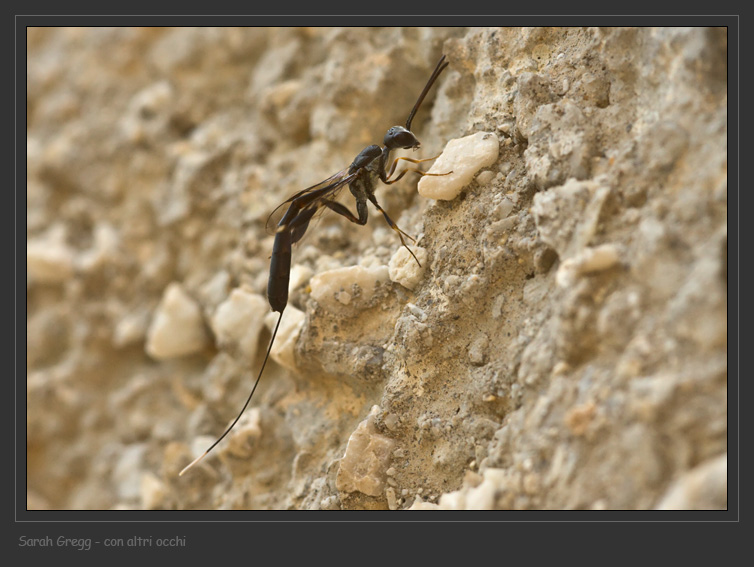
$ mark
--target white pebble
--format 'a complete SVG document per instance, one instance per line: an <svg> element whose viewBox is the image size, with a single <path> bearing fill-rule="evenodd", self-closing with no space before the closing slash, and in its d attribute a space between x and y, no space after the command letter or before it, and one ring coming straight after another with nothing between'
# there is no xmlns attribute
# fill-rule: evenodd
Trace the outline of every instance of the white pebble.
<svg viewBox="0 0 754 567"><path fill-rule="evenodd" d="M397 498L396 497L394 488L388 487L385 492L385 494L388 504L389 510L397 510L398 508Z"/></svg>
<svg viewBox="0 0 754 567"><path fill-rule="evenodd" d="M498 469L486 469L483 475L483 479L481 483L474 487L470 486L464 486L460 490L444 494L440 497L439 504L439 509L450 510L456 509L467 510L488 510L495 509L496 501L496 496L506 488L506 480L505 471Z"/></svg>
<svg viewBox="0 0 754 567"><path fill-rule="evenodd" d="M352 295L345 291L335 292L335 296L338 301L344 305L348 305L351 303Z"/></svg>
<svg viewBox="0 0 754 567"><path fill-rule="evenodd" d="M168 492L164 483L152 472L142 473L140 487L140 493L142 508L146 510L158 509L163 503Z"/></svg>
<svg viewBox="0 0 754 567"><path fill-rule="evenodd" d="M239 458L247 458L252 457L255 441L261 438L263 432L262 427L260 408L254 407L245 412L240 418L229 437L228 441L224 448L224 451Z"/></svg>
<svg viewBox="0 0 754 567"><path fill-rule="evenodd" d="M136 443L124 446L119 452L117 458L113 460L110 464L112 468L110 479L116 492L117 497L124 499L135 499L140 497L141 493L141 474L143 469L146 468L145 457L147 451L145 443Z"/></svg>
<svg viewBox="0 0 754 567"><path fill-rule="evenodd" d="M92 248L80 254L76 261L78 266L82 271L87 272L100 268L104 265L117 254L120 238L119 233L110 225L106 223L98 223L94 228L94 244Z"/></svg>
<svg viewBox="0 0 754 567"><path fill-rule="evenodd" d="M478 132L472 135L449 141L442 154L434 163L428 172L433 174L452 172L447 175L437 176L424 175L418 183L418 193L424 197L441 200L451 200L458 196L463 188L471 182L475 174L481 169L495 163L499 153L499 141L496 135L490 132Z"/></svg>
<svg viewBox="0 0 754 567"><path fill-rule="evenodd" d="M65 228L59 225L49 230L45 235L27 241L27 274L30 280L46 283L58 283L64 281L73 274L74 254L70 247L65 243Z"/></svg>
<svg viewBox="0 0 754 567"><path fill-rule="evenodd" d="M231 346L238 349L247 361L253 361L257 352L259 335L268 309L267 301L260 295L252 293L241 288L235 288L225 301L218 306L211 320L211 324L218 346Z"/></svg>
<svg viewBox="0 0 754 567"><path fill-rule="evenodd" d="M208 280L202 284L200 291L202 299L207 303L211 305L216 306L226 299L231 279L229 274L226 270L221 270L216 273Z"/></svg>
<svg viewBox="0 0 754 567"><path fill-rule="evenodd" d="M619 252L616 246L611 244L606 244L597 247L585 248L575 256L567 259L563 261L558 270L556 278L557 283L562 287L566 287L573 284L579 276L589 273L606 270L618 264L620 257Z"/></svg>
<svg viewBox="0 0 754 567"><path fill-rule="evenodd" d="M166 289L153 318L147 334L146 353L154 359L166 359L183 356L197 352L204 348L208 338L205 331L200 307L187 293L179 283L173 282Z"/></svg>
<svg viewBox="0 0 754 567"><path fill-rule="evenodd" d="M561 259L570 258L588 245L596 233L601 210L611 189L595 181L582 181L570 179L565 183L534 195L531 211L534 215L540 239L554 249Z"/></svg>
<svg viewBox="0 0 754 567"><path fill-rule="evenodd" d="M466 499L465 492L458 490L441 495L439 500L438 509L445 510L462 510L466 508Z"/></svg>
<svg viewBox="0 0 754 567"><path fill-rule="evenodd" d="M441 508L437 505L430 502L424 502L421 497L417 496L409 510L437 510Z"/></svg>
<svg viewBox="0 0 754 567"><path fill-rule="evenodd" d="M160 81L145 88L133 97L126 112L121 120L121 128L123 133L131 143L136 143L155 137L168 124L168 120L172 116L171 112L174 95L173 89L168 81ZM150 119L143 118L144 115L149 115Z"/></svg>
<svg viewBox="0 0 754 567"><path fill-rule="evenodd" d="M379 283L389 281L389 266L381 265L376 267L353 266L335 269L323 272L312 277L310 281L311 297L327 309L334 312L343 312L345 307L349 307L353 310L358 310L371 300Z"/></svg>
<svg viewBox="0 0 754 567"><path fill-rule="evenodd" d="M418 321L423 322L427 320L428 316L426 312L417 306L409 302L406 306L407 306L408 310Z"/></svg>
<svg viewBox="0 0 754 567"><path fill-rule="evenodd" d="M291 267L289 285L289 293L292 292L305 283L310 279L313 273L312 269L303 265L297 264Z"/></svg>
<svg viewBox="0 0 754 567"><path fill-rule="evenodd" d="M115 327L113 335L113 344L116 348L120 348L141 342L145 339L147 332L149 321L149 313L145 310L141 310L134 312L129 312L119 321Z"/></svg>
<svg viewBox="0 0 754 567"><path fill-rule="evenodd" d="M271 357L280 365L295 372L298 368L295 361L295 346L305 321L305 313L290 305L285 309L276 338L270 353ZM272 333L279 317L279 313L275 312L269 312L264 321Z"/></svg>
<svg viewBox="0 0 754 567"><path fill-rule="evenodd" d="M413 290L421 280L424 274L427 260L427 252L425 248L419 247L411 247L416 259L421 263L421 267L405 247L401 246L390 259L388 266L390 280L399 284L408 289Z"/></svg>
<svg viewBox="0 0 754 567"><path fill-rule="evenodd" d="M379 410L379 406L373 406L368 417L360 423L350 437L336 476L336 487L339 491L351 493L357 491L370 496L380 496L384 489L392 451L395 445L395 441L378 433L374 424L375 416Z"/></svg>
<svg viewBox="0 0 754 567"><path fill-rule="evenodd" d="M488 171L483 171L477 175L476 180L479 185L486 185L492 181L495 177L496 173L490 170L486 170Z"/></svg>
<svg viewBox="0 0 754 567"><path fill-rule="evenodd" d="M487 359L487 353L489 346L489 340L486 334L480 334L471 344L469 347L469 358L471 363L477 366L483 365Z"/></svg>
<svg viewBox="0 0 754 567"><path fill-rule="evenodd" d="M685 473L672 484L655 509L662 510L698 510L727 509L727 496L728 492L727 479L727 453L720 456L710 459Z"/></svg>

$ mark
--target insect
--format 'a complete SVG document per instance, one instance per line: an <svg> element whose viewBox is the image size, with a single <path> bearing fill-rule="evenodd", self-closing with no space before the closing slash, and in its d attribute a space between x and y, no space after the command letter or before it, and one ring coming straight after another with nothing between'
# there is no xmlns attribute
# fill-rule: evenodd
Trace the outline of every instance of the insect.
<svg viewBox="0 0 754 567"><path fill-rule="evenodd" d="M202 460L232 430L250 403L268 360L288 299L292 245L301 240L315 214L325 207L358 225L365 225L368 218L367 201L371 202L383 216L387 223L398 235L402 244L420 266L419 261L404 240L404 236L414 242L413 238L398 227L378 203L373 191L377 180L389 185L399 181L409 170L424 175L446 175L450 173L430 174L408 167L391 180L399 161L404 160L414 164L435 159L431 158L419 160L406 157L398 157L388 166L391 151L399 149L418 149L421 143L411 131L411 123L427 94L448 63L443 54L409 115L405 126L394 126L389 128L383 139L383 147L371 144L359 153L349 167L312 186L302 190L283 202L278 208L290 205L277 225L271 258L267 294L271 309L280 314L270 340L262 366L250 393L240 413L220 437L203 453L181 471L179 477ZM356 201L356 215L335 199L340 189L347 185Z"/></svg>

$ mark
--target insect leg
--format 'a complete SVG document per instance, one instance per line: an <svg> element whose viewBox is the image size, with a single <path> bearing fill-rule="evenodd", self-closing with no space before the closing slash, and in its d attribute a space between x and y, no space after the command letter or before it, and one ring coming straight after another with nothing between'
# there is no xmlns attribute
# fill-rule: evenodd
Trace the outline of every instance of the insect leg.
<svg viewBox="0 0 754 567"><path fill-rule="evenodd" d="M390 169L384 175L385 179L380 179L385 183L392 183L395 181L387 181L388 177L389 179L395 171L399 160L404 160L413 163L420 163L436 159L440 155L429 158L421 159L415 159L407 157L399 157L394 160L391 165ZM447 175L445 174L431 174L425 173L416 169L408 169L405 171L414 171L423 175Z"/></svg>
<svg viewBox="0 0 754 567"><path fill-rule="evenodd" d="M449 175L453 171L442 173L429 173L413 168L407 168L401 172L398 176L393 179L388 179L394 172L397 162L402 159L415 163L432 160L436 158L429 158L420 160L416 160L405 157L400 157L395 159L389 171L386 175L386 178L382 180L385 184L393 184L402 178L406 173L410 171L418 173L421 176L442 176Z"/></svg>
<svg viewBox="0 0 754 567"><path fill-rule="evenodd" d="M413 252L408 246L403 237L405 236L415 243L415 239L398 227L377 202L375 195L369 195L368 198L372 203L383 215L386 221L391 228L397 232L402 244L409 252L421 268L421 264L416 257Z"/></svg>
<svg viewBox="0 0 754 567"><path fill-rule="evenodd" d="M366 222L366 215L363 220L358 218L343 205L337 202L328 200L323 200L321 203L335 212L345 217L350 221L363 226ZM375 197L371 194L368 198L383 215L391 228L397 232L403 244L411 254L420 266L421 265L416 257L404 241L403 236L405 236L412 241L415 239L403 231L393 222L377 202Z"/></svg>
<svg viewBox="0 0 754 567"><path fill-rule="evenodd" d="M336 213L342 215L350 221L356 224L362 225L366 224L367 218L365 214L363 218L358 218L342 204L335 201L329 200L322 200L321 204L327 207Z"/></svg>

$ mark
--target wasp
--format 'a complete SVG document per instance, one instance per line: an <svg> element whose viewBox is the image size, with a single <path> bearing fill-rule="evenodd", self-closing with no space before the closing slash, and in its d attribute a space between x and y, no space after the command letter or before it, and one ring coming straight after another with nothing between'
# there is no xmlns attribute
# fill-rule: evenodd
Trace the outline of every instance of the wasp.
<svg viewBox="0 0 754 567"><path fill-rule="evenodd" d="M232 430L250 403L268 360L288 299L292 246L302 238L316 213L326 208L359 225L365 225L368 218L368 201L382 214L387 223L397 234L401 242L420 266L419 261L406 243L404 236L413 242L413 238L398 227L379 204L374 194L375 186L378 180L387 185L395 183L410 171L423 175L447 175L452 172L437 174L430 174L408 166L391 180L399 161L404 160L414 164L435 159L431 158L419 160L401 156L390 162L391 151L399 149L418 149L421 143L411 131L411 124L424 99L439 76L448 65L444 54L439 61L411 111L404 126L397 125L388 129L383 140L383 146L371 145L363 149L349 166L321 182L300 191L279 205L270 217L280 208L289 205L276 227L270 264L267 295L272 311L280 313L269 343L262 366L245 404L236 418L220 437L203 453L182 470L179 477L203 459ZM356 214L335 200L341 189L347 185L356 202Z"/></svg>

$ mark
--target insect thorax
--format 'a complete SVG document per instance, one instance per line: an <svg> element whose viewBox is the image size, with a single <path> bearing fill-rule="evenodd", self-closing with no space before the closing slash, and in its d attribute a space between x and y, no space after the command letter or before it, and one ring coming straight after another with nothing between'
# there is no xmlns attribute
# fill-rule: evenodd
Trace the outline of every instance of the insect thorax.
<svg viewBox="0 0 754 567"><path fill-rule="evenodd" d="M365 167L373 163L376 159L380 157L382 153L382 149L376 145L370 145L360 152L349 167L349 173L354 173L357 169Z"/></svg>

